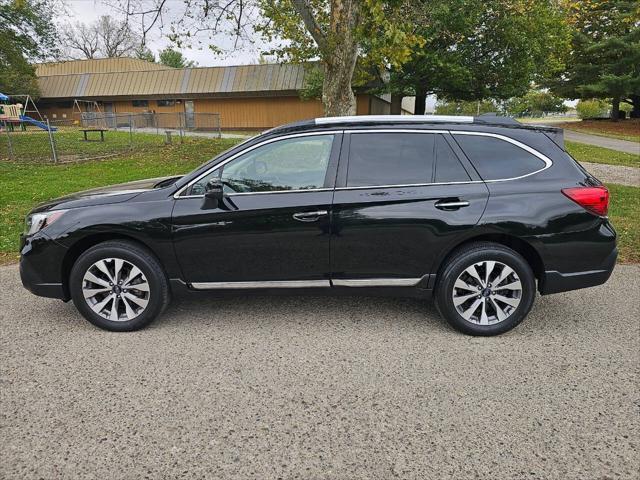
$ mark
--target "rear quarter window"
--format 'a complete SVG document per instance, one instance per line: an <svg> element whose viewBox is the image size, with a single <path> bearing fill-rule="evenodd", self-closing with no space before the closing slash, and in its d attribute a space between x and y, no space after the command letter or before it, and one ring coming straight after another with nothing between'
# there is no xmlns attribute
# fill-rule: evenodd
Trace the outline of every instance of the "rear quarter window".
<svg viewBox="0 0 640 480"><path fill-rule="evenodd" d="M455 134L454 137L483 180L495 180L512 178L527 175L543 169L546 165L544 161L526 150L503 139L488 136Z"/></svg>

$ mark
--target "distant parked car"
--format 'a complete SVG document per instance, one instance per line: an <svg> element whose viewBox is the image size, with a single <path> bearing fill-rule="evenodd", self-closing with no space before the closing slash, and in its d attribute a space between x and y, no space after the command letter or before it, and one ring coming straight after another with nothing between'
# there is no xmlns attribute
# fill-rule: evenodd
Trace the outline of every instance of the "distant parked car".
<svg viewBox="0 0 640 480"><path fill-rule="evenodd" d="M21 249L21 273L24 286L37 295L72 300L88 321L107 330L126 331L142 328L163 312L173 292L231 290L272 291L278 289L434 297L441 315L456 329L472 335L496 335L516 327L530 311L537 291L543 295L602 284L609 278L616 260L616 234L607 217L609 191L565 152L560 129L523 126L510 119L495 117L361 116L310 120L275 128L244 142L184 176L136 182L70 195L41 205L29 214Z"/></svg>

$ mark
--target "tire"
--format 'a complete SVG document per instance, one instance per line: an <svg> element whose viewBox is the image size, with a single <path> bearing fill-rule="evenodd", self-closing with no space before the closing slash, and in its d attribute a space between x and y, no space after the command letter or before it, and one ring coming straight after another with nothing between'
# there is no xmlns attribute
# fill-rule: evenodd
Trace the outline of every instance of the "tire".
<svg viewBox="0 0 640 480"><path fill-rule="evenodd" d="M69 281L70 292L74 303L79 312L90 322L100 328L111 331L133 331L143 328L161 314L169 303L170 291L166 276L158 260L146 249L132 242L118 240L104 242L94 246L83 253L76 261L71 271Z"/></svg>
<svg viewBox="0 0 640 480"><path fill-rule="evenodd" d="M498 335L513 329L527 316L534 302L536 287L535 276L530 266L522 256L510 248L492 242L477 242L461 248L450 257L437 281L435 295L436 305L440 313L452 327L461 332L476 336L487 336ZM485 277L489 270L489 280Z"/></svg>

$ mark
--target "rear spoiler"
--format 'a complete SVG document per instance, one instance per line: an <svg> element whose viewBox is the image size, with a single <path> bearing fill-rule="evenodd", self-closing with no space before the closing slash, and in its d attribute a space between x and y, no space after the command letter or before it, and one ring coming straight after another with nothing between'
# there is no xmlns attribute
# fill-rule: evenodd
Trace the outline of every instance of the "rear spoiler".
<svg viewBox="0 0 640 480"><path fill-rule="evenodd" d="M553 141L557 145L563 150L565 150L564 139L564 130L560 128L553 128L545 131L545 135Z"/></svg>

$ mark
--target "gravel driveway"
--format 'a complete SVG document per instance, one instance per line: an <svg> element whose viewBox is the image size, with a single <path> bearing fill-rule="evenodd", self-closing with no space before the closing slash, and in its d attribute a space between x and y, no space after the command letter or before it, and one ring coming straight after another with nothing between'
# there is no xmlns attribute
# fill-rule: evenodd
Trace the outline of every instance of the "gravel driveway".
<svg viewBox="0 0 640 480"><path fill-rule="evenodd" d="M601 181L605 183L612 183L638 187L640 184L640 168L616 165L612 165L586 162L580 162L584 167L588 171Z"/></svg>
<svg viewBox="0 0 640 480"><path fill-rule="evenodd" d="M450 330L437 316L433 308L415 299L303 297L205 297L176 301L164 317L146 330L129 334L104 333L83 321L71 305L32 296L20 287L16 266L0 268L0 436L0 477L14 479L269 478L336 479L348 478L513 479L636 479L639 467L640 266L621 265L606 286L541 298L525 323L508 334L494 338L470 338Z"/></svg>

